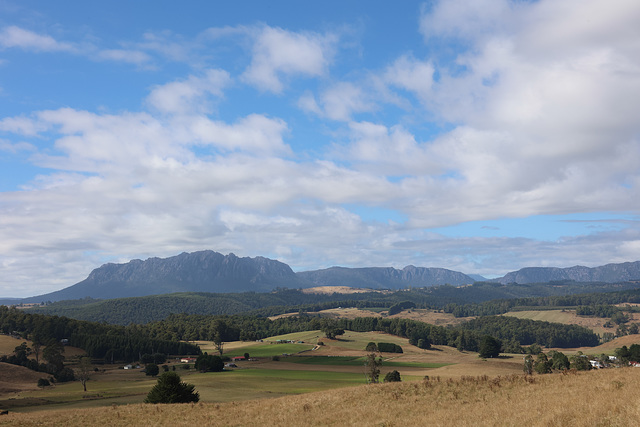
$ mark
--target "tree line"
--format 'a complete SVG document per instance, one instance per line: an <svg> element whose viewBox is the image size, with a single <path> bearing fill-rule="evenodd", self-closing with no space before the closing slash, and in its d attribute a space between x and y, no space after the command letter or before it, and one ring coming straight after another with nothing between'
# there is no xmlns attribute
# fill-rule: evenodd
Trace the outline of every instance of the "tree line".
<svg viewBox="0 0 640 427"><path fill-rule="evenodd" d="M29 309L33 313L56 315L79 319L125 325L147 323L161 320L173 313L201 314L205 315L222 314L230 315L243 313L248 315L269 316L295 312L313 312L343 306L365 308L378 307L399 309L398 304L409 302L417 308L443 309L459 317L502 314L515 306L573 306L600 303L640 302L640 294L638 290L627 292L613 292L616 296L596 296L614 290L637 288L637 284L632 282L611 283L580 283L568 281L535 284L512 284L506 285L488 282L478 282L470 286L458 287L447 285L399 290L384 295L375 291L358 294L308 294L298 289L279 289L270 293L259 293L253 292L220 294L206 293L184 293L104 300L89 299L57 302Z"/></svg>
<svg viewBox="0 0 640 427"><path fill-rule="evenodd" d="M26 313L21 310L0 305L0 331L5 334L16 336L32 340L34 347L39 347L52 341L59 343L63 341L69 345L81 348L92 358L99 358L108 361L133 361L138 360L142 354L149 353L179 354L184 355L191 354L196 355L200 353L200 349L196 345L169 339L159 338L145 328L134 325L126 327L124 326L78 320L64 317Z"/></svg>

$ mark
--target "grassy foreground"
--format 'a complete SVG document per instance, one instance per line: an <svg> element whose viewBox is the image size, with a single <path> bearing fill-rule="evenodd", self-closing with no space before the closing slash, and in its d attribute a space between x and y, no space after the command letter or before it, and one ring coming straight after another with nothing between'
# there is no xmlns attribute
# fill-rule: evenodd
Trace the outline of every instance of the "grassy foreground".
<svg viewBox="0 0 640 427"><path fill-rule="evenodd" d="M108 425L112 426L151 425L191 426L196 425L231 426L364 425L405 426L422 425L491 426L514 425L549 426L620 426L635 425L640 417L640 402L634 395L640 384L640 369L622 368L587 372L526 377L522 375L498 377L464 377L457 379L439 380L433 377L429 380L406 383L367 385L279 398L236 403L164 405L150 405L138 404L114 407L4 415L0 421L3 425L24 426L45 426L54 425L77 426Z"/></svg>

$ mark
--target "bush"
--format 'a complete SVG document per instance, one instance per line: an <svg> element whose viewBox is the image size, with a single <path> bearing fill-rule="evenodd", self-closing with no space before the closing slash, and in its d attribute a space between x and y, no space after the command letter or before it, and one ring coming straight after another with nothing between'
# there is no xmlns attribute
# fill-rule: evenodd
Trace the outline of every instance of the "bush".
<svg viewBox="0 0 640 427"><path fill-rule="evenodd" d="M194 385L182 382L179 375L174 372L165 372L159 377L156 385L149 392L144 402L147 403L180 403L199 402L199 393L194 390Z"/></svg>
<svg viewBox="0 0 640 427"><path fill-rule="evenodd" d="M382 352L393 353L403 353L402 347L398 345L393 343L389 343L379 342L377 345L378 351Z"/></svg>
<svg viewBox="0 0 640 427"><path fill-rule="evenodd" d="M157 376L159 372L159 366L153 363L150 363L146 365L145 370L145 374L148 376Z"/></svg>
<svg viewBox="0 0 640 427"><path fill-rule="evenodd" d="M277 355L273 355L275 356L272 356L272 361L279 361L280 359L281 358Z"/></svg>
<svg viewBox="0 0 640 427"><path fill-rule="evenodd" d="M378 350L378 349L377 345L373 342L369 342L366 347L365 350L368 352L377 352Z"/></svg>
<svg viewBox="0 0 640 427"><path fill-rule="evenodd" d="M401 379L400 374L397 370L393 370L393 371L387 373L384 379L384 382L401 382Z"/></svg>
<svg viewBox="0 0 640 427"><path fill-rule="evenodd" d="M51 385L48 379L42 378L40 378L37 383L37 386L41 388L43 388Z"/></svg>

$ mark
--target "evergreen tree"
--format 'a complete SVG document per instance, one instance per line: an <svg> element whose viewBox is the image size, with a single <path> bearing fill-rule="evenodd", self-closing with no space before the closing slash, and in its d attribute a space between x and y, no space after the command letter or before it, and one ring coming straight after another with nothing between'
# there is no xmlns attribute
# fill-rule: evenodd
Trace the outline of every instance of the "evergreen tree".
<svg viewBox="0 0 640 427"><path fill-rule="evenodd" d="M195 386L181 381L180 376L174 372L165 372L158 378L157 383L149 392L144 402L147 403L180 403L199 402L199 393L194 390Z"/></svg>

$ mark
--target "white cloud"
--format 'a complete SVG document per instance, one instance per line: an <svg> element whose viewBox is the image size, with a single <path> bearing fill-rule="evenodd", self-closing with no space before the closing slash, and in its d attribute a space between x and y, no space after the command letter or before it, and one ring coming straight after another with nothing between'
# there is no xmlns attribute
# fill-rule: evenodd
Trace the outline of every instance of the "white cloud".
<svg viewBox="0 0 640 427"><path fill-rule="evenodd" d="M427 99L431 91L433 83L433 75L435 70L432 64L428 62L419 61L414 58L407 56L403 56L396 60L394 64L387 69L384 76L386 81L393 85L409 91L414 92L422 99Z"/></svg>
<svg viewBox="0 0 640 427"><path fill-rule="evenodd" d="M0 193L0 285L7 296L19 284L36 283L43 293L80 280L103 259L163 256L207 248L244 255L275 256L300 269L335 265L425 265L496 275L525 265L600 265L603 252L609 261L639 259L637 223L619 231L564 238L554 242L517 238L449 238L424 229L475 220L595 211L640 212L640 126L636 116L640 108L640 5L615 0L611 5L596 1L468 2L453 0L435 4L420 17L427 48L400 53L376 70L340 69L335 79L328 73L337 47L337 36L267 27L232 27L204 31L193 42L170 33L147 33L139 44L120 44L123 49L82 51L88 56L145 65L156 52L194 67L185 77L152 87L144 105L149 111L105 114L71 108L60 108L0 119L0 131L20 135L19 139L0 139L0 149L5 155L30 153L34 165L49 168L18 191ZM265 91L281 93L292 78L325 78L319 90L312 86L298 99L298 107L326 120L314 128L299 130L307 122L278 103L278 116L264 113L264 98L256 107L249 98L218 115L234 86L233 68L243 70L240 79ZM250 59L239 57L228 70L212 69L202 51L208 42L238 36L253 38ZM70 45L13 26L0 33L1 46L41 51L73 51ZM352 207L393 211L408 221L364 221ZM305 153L306 140L288 140L315 132L314 145ZM442 124L438 135L424 121ZM329 153L323 158L313 158L316 152ZM34 270L58 279L49 281Z"/></svg>
<svg viewBox="0 0 640 427"><path fill-rule="evenodd" d="M308 92L302 95L298 102L298 106L307 112L311 112L323 117L338 121L350 121L353 114L374 111L377 107L373 101L371 96L366 93L364 89L355 84L347 82L339 82L324 90L320 97L320 104L316 101L314 96Z"/></svg>
<svg viewBox="0 0 640 427"><path fill-rule="evenodd" d="M0 33L0 46L7 48L17 48L42 52L71 51L75 51L75 49L71 44L57 41L52 37L48 35L41 35L31 31L15 26L9 26L2 29Z"/></svg>
<svg viewBox="0 0 640 427"><path fill-rule="evenodd" d="M23 151L35 151L36 147L32 144L25 142L21 142L13 143L4 139L0 139L0 151L3 151L11 153L17 153Z"/></svg>
<svg viewBox="0 0 640 427"><path fill-rule="evenodd" d="M279 93L284 89L282 78L297 75L315 77L323 75L332 61L334 46L337 40L335 36L330 34L324 35L313 33L296 33L273 27L265 27L257 33L253 51L253 60L242 76L243 80L255 86L264 91Z"/></svg>
<svg viewBox="0 0 640 427"><path fill-rule="evenodd" d="M157 86L153 89L147 99L148 104L158 111L165 113L180 114L184 114L196 111L208 111L207 104L210 95L221 97L223 96L223 89L230 84L231 80L228 72L221 70L207 70L202 77L191 76L185 80L180 80Z"/></svg>

